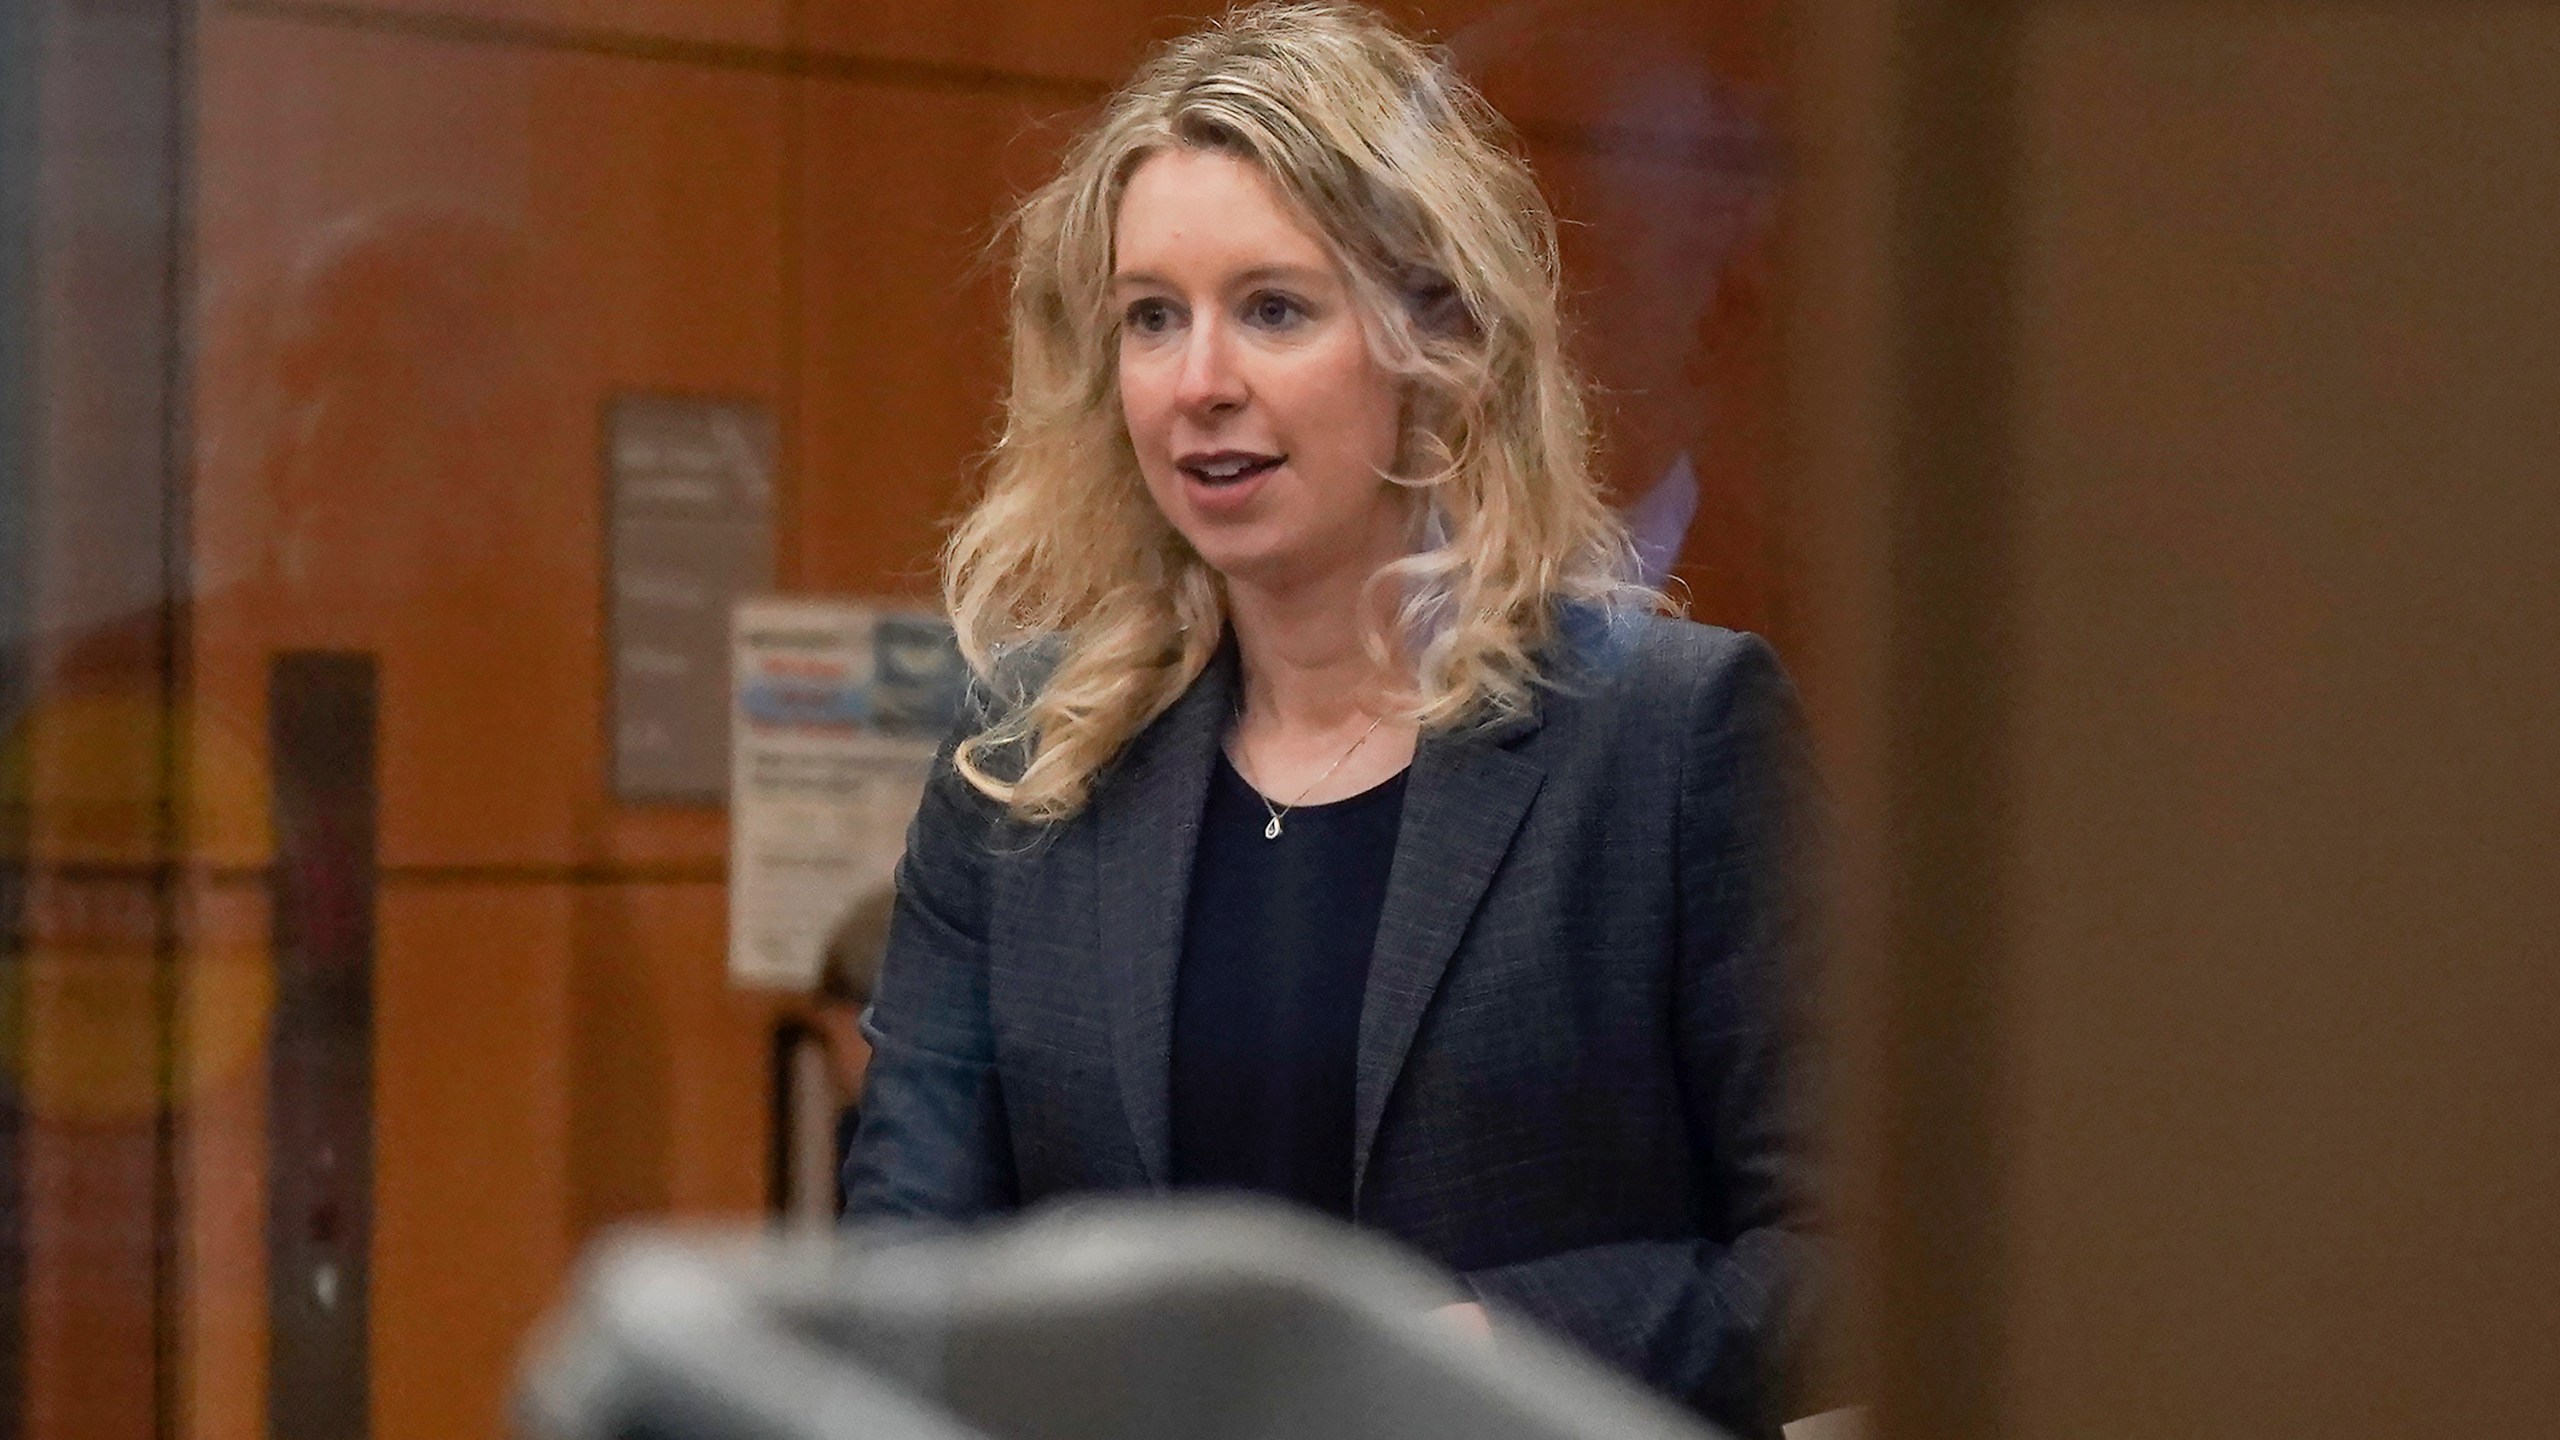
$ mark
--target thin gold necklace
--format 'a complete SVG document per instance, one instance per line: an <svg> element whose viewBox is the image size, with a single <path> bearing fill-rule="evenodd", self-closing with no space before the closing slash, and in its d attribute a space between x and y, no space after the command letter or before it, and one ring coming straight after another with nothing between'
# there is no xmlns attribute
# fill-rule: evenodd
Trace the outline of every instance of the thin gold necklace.
<svg viewBox="0 0 2560 1440"><path fill-rule="evenodd" d="M1285 816L1303 804L1307 796L1328 779L1370 738L1383 722L1384 714L1374 717L1370 726L1321 774L1300 791L1297 797L1285 805L1275 805L1245 769L1244 746L1242 734L1243 717L1240 704L1233 708L1238 739L1235 760L1238 771L1269 813L1269 820L1262 833L1266 841L1274 841L1281 835Z"/></svg>

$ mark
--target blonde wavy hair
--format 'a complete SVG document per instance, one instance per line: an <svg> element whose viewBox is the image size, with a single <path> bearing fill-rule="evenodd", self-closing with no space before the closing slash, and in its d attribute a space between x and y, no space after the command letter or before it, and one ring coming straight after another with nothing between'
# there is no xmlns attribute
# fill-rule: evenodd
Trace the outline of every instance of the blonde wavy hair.
<svg viewBox="0 0 2560 1440"><path fill-rule="evenodd" d="M1252 5L1164 48L1115 96L1051 181L1022 202L1011 221L1010 390L984 496L955 529L944 558L944 592L964 656L993 701L955 756L959 773L1021 821L1048 822L1076 814L1108 763L1198 677L1224 639L1224 585L1155 507L1138 469L1120 409L1112 283L1116 210L1129 177L1149 155L1178 148L1219 152L1250 162L1325 243L1349 280L1372 351L1405 388L1400 456L1390 480L1414 496L1413 548L1372 579L1386 600L1365 639L1374 657L1411 666L1405 716L1430 731L1515 715L1531 705L1561 601L1658 601L1632 582L1633 548L1596 488L1584 383L1563 350L1555 221L1497 115L1434 51L1359 8L1326 2ZM1001 679L1011 656L1035 645L1046 661L1037 677Z"/></svg>

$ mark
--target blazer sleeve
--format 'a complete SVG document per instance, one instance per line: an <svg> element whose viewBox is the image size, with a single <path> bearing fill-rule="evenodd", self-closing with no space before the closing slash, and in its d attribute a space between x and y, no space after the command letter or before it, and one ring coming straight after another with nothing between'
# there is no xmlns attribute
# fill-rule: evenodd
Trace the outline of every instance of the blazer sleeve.
<svg viewBox="0 0 2560 1440"><path fill-rule="evenodd" d="M896 894L879 984L862 1023L873 1048L845 1178L847 1221L906 1220L965 1221L1016 1207L1016 1187L1002 1090L996 1067L988 993L989 936L996 853L1004 826L999 807L970 787L952 763L956 734L937 755L896 876Z"/></svg>
<svg viewBox="0 0 2560 1440"><path fill-rule="evenodd" d="M1495 1312L1507 1309L1553 1328L1743 1436L1776 1436L1785 1402L1780 1381L1800 1337L1812 1254L1806 1129L1789 1090L1801 1067L1790 1054L1790 1001L1804 991L1799 959L1812 942L1820 820L1806 741L1791 688L1765 642L1739 635L1695 676L1679 786L1677 1049L1685 1121L1705 1171L1701 1184L1720 1217L1719 1234L1608 1244L1467 1273L1463 1278Z"/></svg>

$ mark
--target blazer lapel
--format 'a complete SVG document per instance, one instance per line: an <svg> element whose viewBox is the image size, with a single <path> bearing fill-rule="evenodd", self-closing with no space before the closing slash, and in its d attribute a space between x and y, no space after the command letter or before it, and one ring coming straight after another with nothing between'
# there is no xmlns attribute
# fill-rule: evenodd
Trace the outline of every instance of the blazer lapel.
<svg viewBox="0 0 2560 1440"><path fill-rule="evenodd" d="M1111 1025L1119 1086L1140 1161L1150 1184L1170 1184L1170 1049L1175 987L1192 866L1212 763L1233 703L1232 649L1223 649L1179 700L1134 740L1123 764L1107 778L1092 807L1096 831L1098 921L1105 973L1112 976Z"/></svg>
<svg viewBox="0 0 2560 1440"><path fill-rule="evenodd" d="M1539 764L1506 748L1537 726L1535 717L1524 717L1488 731L1426 738L1418 749L1408 778L1399 838L1370 968L1360 1022L1355 1086L1354 1197L1361 1191L1387 1101L1409 1053L1425 1009L1545 776Z"/></svg>

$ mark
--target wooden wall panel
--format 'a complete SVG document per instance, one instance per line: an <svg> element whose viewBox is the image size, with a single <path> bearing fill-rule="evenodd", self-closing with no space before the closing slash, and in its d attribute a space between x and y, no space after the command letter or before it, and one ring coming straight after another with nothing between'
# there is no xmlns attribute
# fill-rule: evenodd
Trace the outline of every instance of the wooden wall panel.
<svg viewBox="0 0 2560 1440"><path fill-rule="evenodd" d="M369 649L383 660L382 945L378 991L373 1426L380 1437L496 1435L522 1329L554 1296L586 1222L681 1207L750 1211L761 1201L765 1010L724 992L718 876L726 826L715 809L619 807L604 790L600 423L606 396L625 386L783 402L783 145L787 81L775 75L298 18L223 13L203 35L201 271L205 282L195 628L193 848L208 865L263 865L272 845L263 804L265 666L278 648ZM215 1105L191 1121L200 1202L189 1374L192 1434L247 1438L261 1430L263 1329L233 1312L264 1301L225 1216L255 1197L222 1162L257 1163L263 1143L254 1099L243 1114ZM701 877L635 902L611 885L630 873Z"/></svg>
<svg viewBox="0 0 2560 1440"><path fill-rule="evenodd" d="M1715 161L1604 153L1553 142L1532 143L1528 152L1560 218L1575 350L1590 371L1604 440L1603 475L1618 503L1635 503L1684 459L1696 476L1699 502L1676 573L1695 619L1766 633L1780 618L1784 571L1779 549L1783 507L1770 482L1778 461L1771 296L1776 198L1772 176Z"/></svg>
<svg viewBox="0 0 2560 1440"><path fill-rule="evenodd" d="M1718 129L1719 101L1699 81L1760 100L1772 98L1781 61L1776 0L1604 0L1406 0L1381 7L1449 48L1461 68L1514 125L1531 132L1566 132L1608 144L1654 151L1677 149Z"/></svg>
<svg viewBox="0 0 2560 1440"><path fill-rule="evenodd" d="M408 29L479 35L503 44L542 39L611 43L656 41L778 49L788 41L787 0L216 0L238 13L307 18L330 24L386 23Z"/></svg>
<svg viewBox="0 0 2560 1440"><path fill-rule="evenodd" d="M719 883L588 886L578 897L574 936L576 1057L571 1224L580 1240L613 1221L662 1214L758 1216L766 1202L769 1036L785 999L730 987L724 971L726 896Z"/></svg>
<svg viewBox="0 0 2560 1440"><path fill-rule="evenodd" d="M614 858L704 860L721 845L716 815L625 815L604 802L599 417L607 393L624 385L780 400L780 80L754 75L234 18L209 25L204 46L202 269L208 302L200 420L197 637L202 704L229 730L255 737L265 655L281 645L363 647L384 657L384 864L564 864Z"/></svg>
<svg viewBox="0 0 2560 1440"><path fill-rule="evenodd" d="M1027 100L916 88L813 83L809 89L801 251L805 324L801 388L802 480L793 579L803 588L931 596L940 541L995 430L1004 359L1001 256L987 250L1009 200L1042 180L1060 135L1059 111Z"/></svg>
<svg viewBox="0 0 2560 1440"><path fill-rule="evenodd" d="M1411 31L1451 48L1515 123L1525 126L1624 123L1626 106L1659 97L1666 62L1696 60L1727 82L1764 91L1774 83L1777 68L1775 0L1722 0L1714 5L1671 0L1390 0L1378 8ZM995 5L929 4L881 5L862 0L808 0L804 44L814 54L893 62L950 72L954 78L1005 76L1055 80L1099 90L1118 85L1153 48L1229 8L1200 0L1021 0Z"/></svg>
<svg viewBox="0 0 2560 1440"><path fill-rule="evenodd" d="M1602 5L1445 0L1421 8L1421 24L1445 42L1457 65L1517 129L1562 228L1568 313L1577 352L1596 384L1607 480L1622 503L1642 497L1684 455L1698 479L1698 506L1672 587L1697 619L1771 634L1786 627L1785 497L1778 492L1773 286L1781 162L1776 102L1780 39L1774 4L1628 0Z"/></svg>
<svg viewBox="0 0 2560 1440"><path fill-rule="evenodd" d="M503 1406L518 1347L529 1324L555 1299L571 1258L573 1008L567 957L576 936L575 900L568 886L393 885L381 896L376 984L376 1222L372 1306L372 1433L376 1440L435 1440L504 1434Z"/></svg>
<svg viewBox="0 0 2560 1440"><path fill-rule="evenodd" d="M1182 32L1191 17L1224 8L1191 0L1005 0L1001 3L878 4L868 0L806 0L805 40L812 51L967 73L994 74L1060 81L1097 92L1121 80L1146 52L1149 42Z"/></svg>
<svg viewBox="0 0 2560 1440"><path fill-rule="evenodd" d="M269 899L263 885L202 878L191 888L183 976L180 1184L181 1210L180 1434L187 1440L256 1440L266 1434L267 1270L265 1261L267 1041L275 994Z"/></svg>
<svg viewBox="0 0 2560 1440"><path fill-rule="evenodd" d="M24 1064L33 1115L17 1164L27 1248L23 1263L24 1343L20 1423L38 1440L95 1436L137 1440L151 1433L154 1418L156 1159L147 1089L157 1058L150 1026L151 956L142 953L32 953L18 982L30 1032Z"/></svg>

